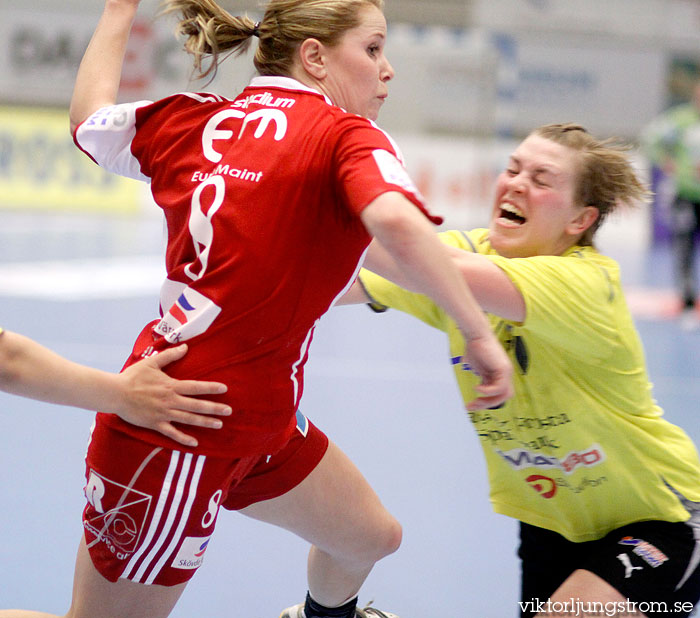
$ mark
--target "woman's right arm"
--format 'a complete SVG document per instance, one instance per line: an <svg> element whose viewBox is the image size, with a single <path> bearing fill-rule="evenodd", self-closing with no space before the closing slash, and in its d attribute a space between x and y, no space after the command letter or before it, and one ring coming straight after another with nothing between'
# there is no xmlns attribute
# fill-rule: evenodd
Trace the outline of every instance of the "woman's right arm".
<svg viewBox="0 0 700 618"><path fill-rule="evenodd" d="M70 107L70 127L72 134L78 125L99 109L116 103L125 52L131 29L140 0L106 0L104 10L81 62L77 75Z"/></svg>
<svg viewBox="0 0 700 618"><path fill-rule="evenodd" d="M478 390L483 395L469 405L472 409L497 406L512 395L512 366L507 355L492 332L488 321L457 268L426 217L399 192L388 192L379 196L363 210L361 216L365 226L391 256L401 271L411 289L428 295L452 317L462 331L468 344L467 355L474 370L480 375L482 382ZM365 266L381 275L387 274L370 261Z"/></svg>

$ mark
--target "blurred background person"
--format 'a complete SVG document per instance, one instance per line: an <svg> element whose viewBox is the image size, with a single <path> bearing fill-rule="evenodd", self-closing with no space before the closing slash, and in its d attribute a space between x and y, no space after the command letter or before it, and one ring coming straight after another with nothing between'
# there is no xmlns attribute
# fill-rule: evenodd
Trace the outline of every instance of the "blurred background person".
<svg viewBox="0 0 700 618"><path fill-rule="evenodd" d="M670 181L673 193L669 221L677 290L680 303L681 327L688 329L697 328L700 324L697 302L697 280L695 263L700 222L700 78L696 77L691 98L688 102L673 106L653 120L643 131L641 137L642 147L651 164L659 169Z"/></svg>

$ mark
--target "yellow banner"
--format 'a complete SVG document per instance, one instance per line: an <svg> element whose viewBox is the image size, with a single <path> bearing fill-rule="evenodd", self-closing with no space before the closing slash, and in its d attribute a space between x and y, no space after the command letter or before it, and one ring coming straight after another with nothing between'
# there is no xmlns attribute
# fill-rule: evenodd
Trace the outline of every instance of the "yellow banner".
<svg viewBox="0 0 700 618"><path fill-rule="evenodd" d="M95 213L125 213L136 212L140 208L141 183L106 172L94 163L74 145L69 129L68 110L32 108L0 107L0 208L36 210L89 211Z"/></svg>

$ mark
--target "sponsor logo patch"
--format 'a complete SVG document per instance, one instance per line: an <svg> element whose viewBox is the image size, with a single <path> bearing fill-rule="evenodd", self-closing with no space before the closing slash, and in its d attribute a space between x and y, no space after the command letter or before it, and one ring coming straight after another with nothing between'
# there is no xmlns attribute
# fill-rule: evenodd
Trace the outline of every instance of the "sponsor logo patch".
<svg viewBox="0 0 700 618"><path fill-rule="evenodd" d="M173 304L155 328L156 332L162 335L171 343L178 343L205 332L213 322L222 309L213 302L198 292L187 287Z"/></svg>
<svg viewBox="0 0 700 618"><path fill-rule="evenodd" d="M595 444L582 451L572 451L562 458L522 449L515 449L505 452L500 450L496 451L512 468L518 470L530 467L545 469L558 469L568 475L573 473L577 469L581 467L590 468L598 465L605 461L605 453L599 445Z"/></svg>
<svg viewBox="0 0 700 618"><path fill-rule="evenodd" d="M652 567L656 568L670 559L660 550L649 542L629 536L627 536L620 539L619 544L621 545L634 547L633 552L640 557Z"/></svg>
<svg viewBox="0 0 700 618"><path fill-rule="evenodd" d="M144 522L148 513L152 497L146 494L112 481L91 470L85 489L85 494L89 504L84 517L84 527L88 535L94 536L96 540L105 543L111 552L119 559L125 559L134 552L138 544Z"/></svg>
<svg viewBox="0 0 700 618"><path fill-rule="evenodd" d="M419 192L406 170L399 160L392 154L386 150L376 149L372 154L385 182L396 185L418 196Z"/></svg>
<svg viewBox="0 0 700 618"><path fill-rule="evenodd" d="M209 541L211 537L186 537L183 541L177 554L171 565L173 568L180 569L191 570L199 568L202 564Z"/></svg>

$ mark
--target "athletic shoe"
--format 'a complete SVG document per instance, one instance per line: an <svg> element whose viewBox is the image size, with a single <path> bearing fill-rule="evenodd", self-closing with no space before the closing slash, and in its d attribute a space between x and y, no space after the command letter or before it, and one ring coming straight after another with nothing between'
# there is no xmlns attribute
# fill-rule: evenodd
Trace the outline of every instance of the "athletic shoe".
<svg viewBox="0 0 700 618"><path fill-rule="evenodd" d="M355 618L400 618L395 614L381 611L377 609L373 608L368 605L362 609L358 608L355 611ZM299 604L286 609L280 614L279 618L306 618L304 610L304 604Z"/></svg>

